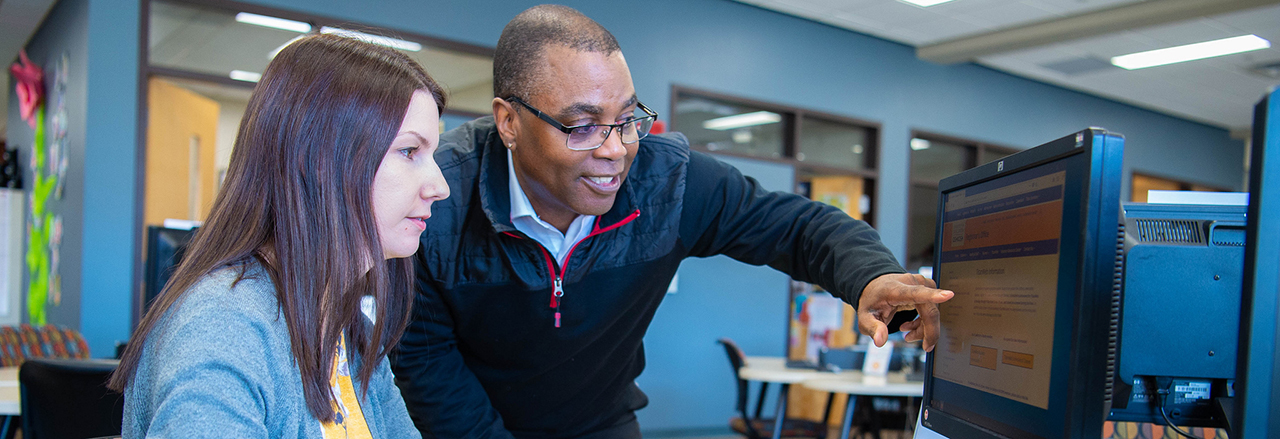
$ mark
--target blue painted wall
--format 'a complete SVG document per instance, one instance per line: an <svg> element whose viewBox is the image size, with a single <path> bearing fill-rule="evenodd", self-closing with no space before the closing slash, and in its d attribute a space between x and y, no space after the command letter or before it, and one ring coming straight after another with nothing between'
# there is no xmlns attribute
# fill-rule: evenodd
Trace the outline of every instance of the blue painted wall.
<svg viewBox="0 0 1280 439"><path fill-rule="evenodd" d="M65 54L68 60L67 86L64 97L67 120L66 150L68 159L64 196L61 200L50 200L48 209L64 221L58 273L61 277L62 294L56 305L52 301L46 301L47 323L81 329L81 270L83 234L83 182L86 133L86 100L87 78L85 64L88 51L87 38L88 7L85 1L66 0L55 6L27 45L26 50L32 62L44 70L46 89L46 152L54 140L52 119L55 111L53 85L58 59ZM20 119L16 94L9 93L8 138L11 144L20 148L19 156L22 168L24 193L27 197L25 221L30 225L30 196L34 174L29 164L33 154L32 145L34 130ZM29 278L24 268L23 272L21 320L30 323L26 297ZM32 244L28 241L24 249ZM44 172L49 173L47 164Z"/></svg>
<svg viewBox="0 0 1280 439"><path fill-rule="evenodd" d="M566 1L603 24L619 37L641 98L669 119L671 85L681 85L865 119L882 123L880 179L877 189L877 223L886 242L900 257L905 252L909 137L914 128L1010 146L1030 147L1089 126L1103 126L1128 136L1127 167L1216 186L1238 188L1241 182L1242 144L1229 138L1225 130L1187 121L971 65L940 66L917 60L910 47L725 0L656 0L640 3ZM640 381L654 402L640 414L647 431L722 427L730 410L731 379L721 351L710 341L719 336L732 336L751 354L782 354L786 279L770 271L715 258L685 262L677 293L664 303L647 338L649 368ZM82 325L98 353L128 330L129 279L137 250L133 235L135 131L138 1L77 0L89 4L88 116L86 126L85 212L92 212L84 227ZM506 21L535 2L495 0L478 7L473 3L448 1L249 0L255 4L493 47ZM781 182L788 171L769 164L748 165L737 163L766 181Z"/></svg>
<svg viewBox="0 0 1280 439"><path fill-rule="evenodd" d="M136 186L137 140L137 111L140 16L140 3L112 0L88 0L89 10L88 98L87 139L85 154L84 199L83 291L81 325L95 357L113 357L116 343L127 340L131 330L132 298L136 290L133 284L133 266L139 252Z"/></svg>

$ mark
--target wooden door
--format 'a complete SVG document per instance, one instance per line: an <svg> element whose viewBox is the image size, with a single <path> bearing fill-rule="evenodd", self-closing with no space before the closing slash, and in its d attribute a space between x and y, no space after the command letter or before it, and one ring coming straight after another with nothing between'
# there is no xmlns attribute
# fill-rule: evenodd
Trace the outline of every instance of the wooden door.
<svg viewBox="0 0 1280 439"><path fill-rule="evenodd" d="M203 221L209 211L216 192L215 159L219 104L215 101L162 79L152 78L149 83L144 222L148 225L159 225L167 218Z"/></svg>

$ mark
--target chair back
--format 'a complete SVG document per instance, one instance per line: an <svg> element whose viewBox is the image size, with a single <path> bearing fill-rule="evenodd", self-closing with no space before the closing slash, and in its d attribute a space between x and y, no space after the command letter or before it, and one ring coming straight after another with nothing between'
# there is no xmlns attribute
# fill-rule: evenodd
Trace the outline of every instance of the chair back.
<svg viewBox="0 0 1280 439"><path fill-rule="evenodd" d="M18 367L28 358L88 359L89 355L88 347L82 335L74 329L47 324L39 329L25 323L16 327L10 326L0 327L0 367Z"/></svg>
<svg viewBox="0 0 1280 439"><path fill-rule="evenodd" d="M37 358L27 358L19 370L19 379L21 399L21 420L23 437L27 439L80 439L105 436L120 435L123 415L123 396L106 388L106 382L118 365L117 360L72 360Z"/></svg>
<svg viewBox="0 0 1280 439"><path fill-rule="evenodd" d="M720 338L718 341L724 348L729 359L734 376L737 385L736 410L743 414L744 419L746 415L748 395L748 382L740 377L739 370L745 363L745 355L737 345L730 338Z"/></svg>

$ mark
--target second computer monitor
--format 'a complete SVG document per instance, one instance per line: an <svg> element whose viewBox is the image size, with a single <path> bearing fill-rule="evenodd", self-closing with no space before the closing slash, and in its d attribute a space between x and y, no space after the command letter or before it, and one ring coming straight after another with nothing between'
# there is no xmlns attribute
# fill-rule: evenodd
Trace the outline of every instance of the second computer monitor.
<svg viewBox="0 0 1280 439"><path fill-rule="evenodd" d="M1114 344L1119 210L1123 137L1100 129L1088 129L951 177L941 181L934 280L957 295L942 306L942 329L938 345L930 356L921 420L924 436L1031 438L1101 438Z"/></svg>

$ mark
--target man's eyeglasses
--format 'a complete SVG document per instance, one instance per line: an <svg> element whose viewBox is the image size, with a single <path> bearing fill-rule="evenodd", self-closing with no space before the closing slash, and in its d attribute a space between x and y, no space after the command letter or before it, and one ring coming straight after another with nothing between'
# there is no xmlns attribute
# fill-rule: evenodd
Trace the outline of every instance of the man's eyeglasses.
<svg viewBox="0 0 1280 439"><path fill-rule="evenodd" d="M569 149L579 151L593 150L601 146L615 128L619 128L620 138L623 144L632 144L647 136L658 115L642 103L637 102L637 107L646 115L632 118L617 124L588 124L573 126L566 126L517 97L513 97L507 99L525 107L533 112L536 116L567 135L566 145Z"/></svg>

